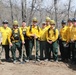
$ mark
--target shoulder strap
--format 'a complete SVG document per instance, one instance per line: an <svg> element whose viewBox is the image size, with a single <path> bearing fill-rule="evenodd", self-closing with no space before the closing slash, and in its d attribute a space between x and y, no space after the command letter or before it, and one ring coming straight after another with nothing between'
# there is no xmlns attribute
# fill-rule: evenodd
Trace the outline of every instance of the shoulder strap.
<svg viewBox="0 0 76 75"><path fill-rule="evenodd" d="M54 36L56 33L56 27L54 30Z"/></svg>
<svg viewBox="0 0 76 75"><path fill-rule="evenodd" d="M14 30L12 28L12 36L14 34ZM20 31L18 27L18 33L20 36Z"/></svg>
<svg viewBox="0 0 76 75"><path fill-rule="evenodd" d="M57 28L53 29L54 33L55 36L56 32L56 29ZM50 34L49 35L50 27L48 30L48 38Z"/></svg>
<svg viewBox="0 0 76 75"><path fill-rule="evenodd" d="M37 26L38 33L40 31L39 26Z"/></svg>
<svg viewBox="0 0 76 75"><path fill-rule="evenodd" d="M48 38L50 36L49 31L50 31L50 27L48 30Z"/></svg>
<svg viewBox="0 0 76 75"><path fill-rule="evenodd" d="M20 31L18 27L18 33L20 36Z"/></svg>
<svg viewBox="0 0 76 75"><path fill-rule="evenodd" d="M30 25L30 28L29 30L31 33L32 29L32 25Z"/></svg>
<svg viewBox="0 0 76 75"><path fill-rule="evenodd" d="M30 30L29 30L31 33L32 29L32 25L30 25ZM37 26L38 33L40 31L39 26Z"/></svg>
<svg viewBox="0 0 76 75"><path fill-rule="evenodd" d="M11 28L12 32L12 37L14 32L13 28Z"/></svg>

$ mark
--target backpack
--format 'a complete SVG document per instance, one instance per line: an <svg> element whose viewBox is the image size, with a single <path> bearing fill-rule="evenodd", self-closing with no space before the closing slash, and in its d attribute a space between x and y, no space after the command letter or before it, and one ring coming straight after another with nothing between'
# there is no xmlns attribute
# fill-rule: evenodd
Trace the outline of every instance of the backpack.
<svg viewBox="0 0 76 75"><path fill-rule="evenodd" d="M28 38L27 34L26 36L26 31L23 31L22 29L22 33L24 37L24 38Z"/></svg>
<svg viewBox="0 0 76 75"><path fill-rule="evenodd" d="M20 32L18 27L18 33L14 33L14 30L12 28L12 35L13 39L11 40L20 40Z"/></svg>
<svg viewBox="0 0 76 75"><path fill-rule="evenodd" d="M50 31L50 27L48 30L48 38L50 36L49 31ZM53 29L54 33L55 36L56 32L56 29L57 28ZM57 43L59 43L59 37L58 35Z"/></svg>
<svg viewBox="0 0 76 75"><path fill-rule="evenodd" d="M49 31L50 31L50 27L48 30L48 38L50 36ZM54 33L55 36L56 32L56 29L57 28L53 29Z"/></svg>
<svg viewBox="0 0 76 75"><path fill-rule="evenodd" d="M30 31L31 33L32 29L32 26L31 24L29 32ZM40 31L39 26L37 26L38 33Z"/></svg>

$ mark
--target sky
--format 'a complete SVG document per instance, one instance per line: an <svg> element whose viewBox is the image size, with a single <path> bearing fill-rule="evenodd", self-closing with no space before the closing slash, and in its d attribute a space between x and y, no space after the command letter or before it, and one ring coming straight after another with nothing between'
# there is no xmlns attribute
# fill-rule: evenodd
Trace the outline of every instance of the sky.
<svg viewBox="0 0 76 75"><path fill-rule="evenodd" d="M49 7L52 3L53 5L53 0L43 0L42 6L45 8ZM62 7L67 4L68 4L68 1L70 0L59 0L58 7ZM71 7L73 7L73 9L76 9L76 0L72 0ZM27 0L27 6L28 8L31 4L31 1L33 0Z"/></svg>
<svg viewBox="0 0 76 75"><path fill-rule="evenodd" d="M53 1L55 0L43 0L42 4L42 8L46 8L51 6L52 4L53 6ZM70 0L57 0L59 1L58 4L58 8L63 8L64 5L68 4L68 1ZM76 8L76 0L72 0L71 6L73 9L74 11ZM20 7L21 1L22 0L16 0L16 3L15 0L11 0L14 4L18 4ZM27 2L27 7L30 7L31 5L32 0L26 0ZM8 0L4 0L2 1L5 2L5 5L7 1L10 1ZM37 0L37 1L38 1L39 0Z"/></svg>

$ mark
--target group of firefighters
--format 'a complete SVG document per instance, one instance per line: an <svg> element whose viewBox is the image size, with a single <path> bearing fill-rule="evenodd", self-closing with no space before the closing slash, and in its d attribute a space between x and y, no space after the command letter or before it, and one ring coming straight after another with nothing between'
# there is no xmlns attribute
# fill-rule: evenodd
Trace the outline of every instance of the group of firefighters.
<svg viewBox="0 0 76 75"><path fill-rule="evenodd" d="M37 18L35 16L32 20L32 25L27 26L26 23L26 21L22 21L22 25L23 26L19 27L19 24L17 20L14 21L13 24L12 28L8 27L8 21L6 20L4 20L2 24L3 24L0 28L0 32L2 36L2 41L0 43L2 45L2 49L3 47L5 51L5 58L8 63L12 58L13 62L14 63L18 62L17 61L16 50L18 50L19 54L19 55L18 59L22 59L23 61L28 62L31 60L32 60L32 50L34 46L35 48L36 54L35 54L36 56L35 57L36 61L40 62L38 61L42 60L47 61L51 61L52 56L54 58L52 59L56 62L58 62L58 46L60 51L61 56L61 60L65 62L72 61L72 63L76 63L76 18L70 19L69 18L67 22L64 20L63 19L61 23L62 27L60 30L60 31L56 28L56 24L54 20L52 20L48 17L46 17L45 22L43 22L41 27L39 27ZM23 49L22 51L23 48L22 48L24 45L26 51L26 55L23 51L22 53ZM9 51L11 50L12 57L11 59L10 56ZM40 57L39 55L40 53ZM23 59L22 57L23 55Z"/></svg>

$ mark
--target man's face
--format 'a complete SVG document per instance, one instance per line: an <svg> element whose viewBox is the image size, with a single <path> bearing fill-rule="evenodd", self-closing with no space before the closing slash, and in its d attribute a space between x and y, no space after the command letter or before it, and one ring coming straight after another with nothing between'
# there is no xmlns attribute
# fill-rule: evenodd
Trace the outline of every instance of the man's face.
<svg viewBox="0 0 76 75"><path fill-rule="evenodd" d="M25 27L26 25L26 23L24 22L22 22L22 27Z"/></svg>
<svg viewBox="0 0 76 75"><path fill-rule="evenodd" d="M34 20L33 25L37 25L37 21L36 23Z"/></svg>
<svg viewBox="0 0 76 75"><path fill-rule="evenodd" d="M13 25L13 28L16 29L18 28L18 25Z"/></svg>
<svg viewBox="0 0 76 75"><path fill-rule="evenodd" d="M46 25L50 25L50 22L48 21L46 21Z"/></svg>
<svg viewBox="0 0 76 75"><path fill-rule="evenodd" d="M62 28L63 27L67 24L62 24Z"/></svg>
<svg viewBox="0 0 76 75"><path fill-rule="evenodd" d="M45 28L46 26L46 24L42 24L42 28Z"/></svg>
<svg viewBox="0 0 76 75"><path fill-rule="evenodd" d="M76 28L76 22L73 22L73 24Z"/></svg>
<svg viewBox="0 0 76 75"><path fill-rule="evenodd" d="M3 25L5 29L8 25L9 24L3 24Z"/></svg>
<svg viewBox="0 0 76 75"><path fill-rule="evenodd" d="M72 25L72 22L68 22L68 25Z"/></svg>
<svg viewBox="0 0 76 75"><path fill-rule="evenodd" d="M53 28L56 26L53 24L52 23L50 27Z"/></svg>

